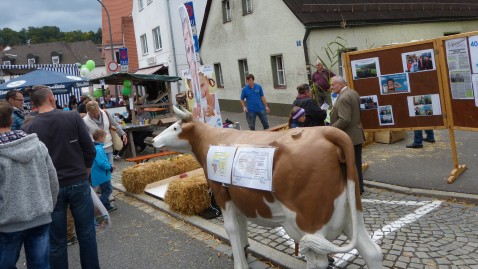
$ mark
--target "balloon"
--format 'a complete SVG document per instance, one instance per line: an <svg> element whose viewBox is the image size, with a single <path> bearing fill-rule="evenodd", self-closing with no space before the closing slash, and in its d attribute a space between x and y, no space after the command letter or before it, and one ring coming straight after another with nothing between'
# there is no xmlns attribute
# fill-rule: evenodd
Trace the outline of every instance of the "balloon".
<svg viewBox="0 0 478 269"><path fill-rule="evenodd" d="M90 70L86 68L82 68L80 71L80 75L83 77L85 77L89 75L90 71Z"/></svg>
<svg viewBox="0 0 478 269"><path fill-rule="evenodd" d="M102 89L95 89L93 93L93 96L96 98L98 98L102 96Z"/></svg>
<svg viewBox="0 0 478 269"><path fill-rule="evenodd" d="M86 65L81 65L80 70L84 68L87 68Z"/></svg>
<svg viewBox="0 0 478 269"><path fill-rule="evenodd" d="M95 62L93 60L89 60L85 63L87 64L85 64L89 71L92 71L95 67Z"/></svg>
<svg viewBox="0 0 478 269"><path fill-rule="evenodd" d="M122 90L122 94L129 97L131 93L131 88L129 87L124 87Z"/></svg>
<svg viewBox="0 0 478 269"><path fill-rule="evenodd" d="M126 88L131 88L131 81L129 80L124 80L123 82L123 86Z"/></svg>

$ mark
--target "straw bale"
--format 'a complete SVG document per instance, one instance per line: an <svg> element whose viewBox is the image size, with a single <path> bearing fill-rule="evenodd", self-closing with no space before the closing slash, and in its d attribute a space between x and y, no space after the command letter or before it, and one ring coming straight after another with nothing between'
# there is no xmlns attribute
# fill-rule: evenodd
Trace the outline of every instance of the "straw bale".
<svg viewBox="0 0 478 269"><path fill-rule="evenodd" d="M211 202L209 192L208 193L209 187L204 174L199 175L195 175L182 179L172 180L165 195L165 202L174 210L182 214L189 215L195 215L210 207Z"/></svg>
<svg viewBox="0 0 478 269"><path fill-rule="evenodd" d="M135 193L142 193L148 184L161 180L186 172L200 168L200 166L195 157L189 154L185 154L152 162L145 163L124 169L122 173L122 184L128 192Z"/></svg>

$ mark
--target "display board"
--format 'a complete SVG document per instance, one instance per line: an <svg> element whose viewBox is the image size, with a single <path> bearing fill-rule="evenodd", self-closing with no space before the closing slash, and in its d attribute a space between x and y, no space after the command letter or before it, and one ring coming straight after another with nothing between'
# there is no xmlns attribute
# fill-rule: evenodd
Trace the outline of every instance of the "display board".
<svg viewBox="0 0 478 269"><path fill-rule="evenodd" d="M389 46L381 48L347 53L345 57L348 85L359 93L361 100L361 117L364 129L368 131L389 130L395 129L399 130L408 129L435 129L446 128L445 105L441 81L439 59L437 43L433 40Z"/></svg>
<svg viewBox="0 0 478 269"><path fill-rule="evenodd" d="M449 124L452 129L477 130L478 126L478 32L467 33L451 36L440 39L440 54L445 56L442 63L443 69L442 75L445 92L447 99L447 105L450 115Z"/></svg>

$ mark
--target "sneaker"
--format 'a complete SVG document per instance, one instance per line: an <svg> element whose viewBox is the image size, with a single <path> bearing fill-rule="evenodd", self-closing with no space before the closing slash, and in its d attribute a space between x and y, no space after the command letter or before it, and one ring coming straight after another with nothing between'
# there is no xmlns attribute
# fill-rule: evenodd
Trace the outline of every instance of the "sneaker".
<svg viewBox="0 0 478 269"><path fill-rule="evenodd" d="M111 212L117 210L117 207L116 206L112 206L108 209L106 210L109 212Z"/></svg>
<svg viewBox="0 0 478 269"><path fill-rule="evenodd" d="M429 139L427 138L422 141L424 141L430 143L435 143L435 140L433 139Z"/></svg>
<svg viewBox="0 0 478 269"><path fill-rule="evenodd" d="M405 148L418 148L416 149L420 148L423 148L423 145L414 144L410 144L405 146L407 147Z"/></svg>
<svg viewBox="0 0 478 269"><path fill-rule="evenodd" d="M72 237L74 238L68 239L67 244L69 246L74 244L78 242L78 240L76 236Z"/></svg>
<svg viewBox="0 0 478 269"><path fill-rule="evenodd" d="M118 160L122 158L118 155L114 155L113 158L114 160Z"/></svg>

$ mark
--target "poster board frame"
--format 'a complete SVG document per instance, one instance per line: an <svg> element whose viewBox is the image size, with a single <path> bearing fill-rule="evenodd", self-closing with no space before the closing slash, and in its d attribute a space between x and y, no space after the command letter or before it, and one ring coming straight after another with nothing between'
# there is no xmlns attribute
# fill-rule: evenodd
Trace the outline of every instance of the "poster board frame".
<svg viewBox="0 0 478 269"><path fill-rule="evenodd" d="M446 109L449 115L448 124L449 128L453 130L472 131L478 131L478 106L475 105L475 100L473 99L466 100L454 99L452 97L452 91L450 81L448 62L447 54L446 41L461 38L466 38L468 47L468 56L471 61L471 54L468 39L471 36L478 36L478 31L473 32L468 32L439 38L436 40L439 50L439 54L444 56L440 60L440 66L442 66L442 71L441 73L445 99ZM469 117L460 117L464 111ZM470 74L473 74L472 67L470 61ZM475 95L477 89L475 89ZM473 97L477 99L477 96Z"/></svg>
<svg viewBox="0 0 478 269"><path fill-rule="evenodd" d="M438 47L437 42L433 39L391 45L383 47L350 52L344 54L344 66L347 82L350 87L358 92L360 96L377 95L379 106L383 104L388 105L391 101L395 107L399 106L399 109L393 110L398 112L392 116L399 120L392 125L380 125L379 116L371 118L376 112L361 110L362 122L364 126L364 130L368 132L387 131L405 131L429 129L447 129L448 123L447 111L445 105L444 92L441 73L442 73L442 68L439 63L441 57L438 53ZM378 57L382 69L386 68L386 72L378 72L383 76L389 75L395 73L400 73L400 70L410 78L410 92L399 94L391 94L387 96L382 94L379 84L380 77L371 77L363 79L355 79L352 70L352 61L364 59ZM419 81L422 76L434 79L432 94L437 94L440 101L440 105L441 115L433 115L434 120L427 120L426 117L412 117L408 114L403 115L406 110L406 98L416 95L412 83ZM435 64L435 69L410 75L403 70L401 64L401 55L407 51L422 50L432 50ZM375 90L364 90L360 88L364 86L376 85ZM424 94L426 86L419 82L420 92ZM389 53L394 53L395 59L382 58L385 57L391 57ZM395 63L395 67L390 67L389 61ZM402 99L401 103L392 99ZM370 82L364 83L367 79ZM376 122L370 123L371 120Z"/></svg>

